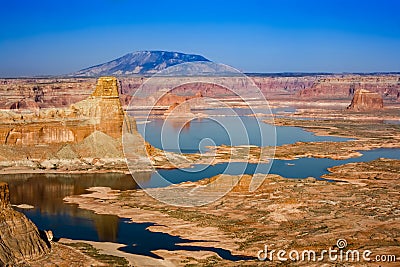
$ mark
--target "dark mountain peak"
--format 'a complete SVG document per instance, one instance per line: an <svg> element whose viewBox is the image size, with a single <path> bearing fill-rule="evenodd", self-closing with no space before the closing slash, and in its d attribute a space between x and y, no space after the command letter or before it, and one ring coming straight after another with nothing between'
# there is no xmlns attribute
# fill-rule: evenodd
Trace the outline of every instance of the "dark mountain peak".
<svg viewBox="0 0 400 267"><path fill-rule="evenodd" d="M74 76L103 76L107 75L122 76L136 74L153 74L158 72L171 66L183 63L201 61L207 62L211 61L200 55L180 53L181 52L163 51L136 51L138 52L133 52L111 61L84 69L72 74Z"/></svg>

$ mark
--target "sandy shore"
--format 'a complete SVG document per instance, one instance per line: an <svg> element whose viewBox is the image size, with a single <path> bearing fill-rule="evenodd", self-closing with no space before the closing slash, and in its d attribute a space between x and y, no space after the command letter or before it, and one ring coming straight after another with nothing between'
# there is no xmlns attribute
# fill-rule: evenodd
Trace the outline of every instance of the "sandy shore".
<svg viewBox="0 0 400 267"><path fill-rule="evenodd" d="M175 266L173 263L167 260L159 259L155 259L151 257L140 255L133 254L124 252L117 249L125 246L122 244L107 242L98 242L83 240L75 240L62 238L57 242L68 244L80 242L92 245L102 253L119 257L122 257L128 260L130 265L135 266L163 267L171 267Z"/></svg>

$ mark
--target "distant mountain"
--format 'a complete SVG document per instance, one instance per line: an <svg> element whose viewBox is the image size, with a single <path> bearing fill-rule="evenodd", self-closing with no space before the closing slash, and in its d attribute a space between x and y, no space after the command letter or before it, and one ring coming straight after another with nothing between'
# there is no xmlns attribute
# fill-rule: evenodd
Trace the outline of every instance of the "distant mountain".
<svg viewBox="0 0 400 267"><path fill-rule="evenodd" d="M153 74L158 72L171 66L183 63L200 61L207 62L211 61L202 56L193 54L187 54L175 52L161 51L137 51L139 52L130 53L109 62L86 68L72 74L72 76L80 76L84 77L93 76L106 76L104 75L122 76L136 74Z"/></svg>

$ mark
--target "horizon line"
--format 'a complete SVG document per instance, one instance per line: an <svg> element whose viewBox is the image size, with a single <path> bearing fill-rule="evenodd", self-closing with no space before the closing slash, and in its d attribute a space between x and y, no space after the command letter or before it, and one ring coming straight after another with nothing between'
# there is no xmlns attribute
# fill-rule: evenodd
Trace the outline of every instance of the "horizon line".
<svg viewBox="0 0 400 267"><path fill-rule="evenodd" d="M242 74L253 77L260 76L272 76L291 77L314 76L344 75L359 75L363 76L372 75L400 75L400 71L383 71L361 72L299 72L285 71L283 72L242 72ZM75 76L67 74L57 75L35 75L31 76L27 75L17 76L0 76L0 79L34 79L65 78L96 78L104 76L113 76L119 78L119 77L123 78L132 77L151 77L157 74L155 73L153 74L140 74L118 75L105 75L83 76Z"/></svg>

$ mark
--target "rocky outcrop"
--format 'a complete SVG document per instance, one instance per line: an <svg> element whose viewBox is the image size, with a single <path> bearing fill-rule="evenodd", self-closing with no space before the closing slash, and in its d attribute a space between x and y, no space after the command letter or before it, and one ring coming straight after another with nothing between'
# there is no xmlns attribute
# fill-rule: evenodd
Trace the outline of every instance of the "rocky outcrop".
<svg viewBox="0 0 400 267"><path fill-rule="evenodd" d="M364 111L379 110L383 108L383 98L377 93L371 92L367 90L361 89L356 91L353 98L351 104L346 108L351 110L358 111Z"/></svg>
<svg viewBox="0 0 400 267"><path fill-rule="evenodd" d="M0 181L0 223L1 227L0 244L0 266L15 266L19 264L25 264L38 259L44 256L50 252L50 244L46 237L46 233L41 234L35 225L23 214L12 209L10 202L10 196L8 184Z"/></svg>
<svg viewBox="0 0 400 267"><path fill-rule="evenodd" d="M176 87L171 90L172 95L173 94L180 95L188 95L196 97L224 97L235 96L235 93L230 90L229 89L217 84L213 83L212 83L190 82L192 83L186 83L182 85Z"/></svg>
<svg viewBox="0 0 400 267"><path fill-rule="evenodd" d="M349 98L353 97L356 91L362 89L377 93L386 98L386 99L395 100L400 90L400 80L399 75L359 75L349 74L347 75L333 75L319 78L310 86L300 91L299 95L304 98Z"/></svg>
<svg viewBox="0 0 400 267"><path fill-rule="evenodd" d="M40 108L38 103L32 100L27 100L23 99L21 100L16 102L12 104L11 103L10 109L13 110L25 109L32 110L37 110Z"/></svg>
<svg viewBox="0 0 400 267"><path fill-rule="evenodd" d="M164 112L164 116L171 116L175 117L180 116L184 116L186 117L194 114L191 113L191 108L189 103L183 102L185 103L179 104L180 103L175 103L170 106L166 112Z"/></svg>
<svg viewBox="0 0 400 267"><path fill-rule="evenodd" d="M6 209L10 207L10 196L8 184L4 183L5 182L0 182L0 209Z"/></svg>
<svg viewBox="0 0 400 267"><path fill-rule="evenodd" d="M0 115L2 122L7 124L0 128L0 142L9 145L44 145L62 143L73 143L80 142L96 131L100 131L114 138L120 138L121 136L124 114L119 99L117 79L112 77L103 77L99 79L95 90L90 97L73 105L69 108L63 109L52 109L42 110L38 113L28 113L20 115L12 112L5 112Z"/></svg>
<svg viewBox="0 0 400 267"><path fill-rule="evenodd" d="M44 109L36 113L16 113L12 111L0 111L0 162L0 168L9 168L20 167L33 169L70 170L85 170L92 169L99 170L103 168L127 169L122 147L122 129L125 121L126 133L131 133L137 147L145 142L137 132L135 120L127 116L123 110L119 100L119 83L115 77L102 77L98 80L95 91L86 99L63 109ZM145 155L144 151L141 155Z"/></svg>
<svg viewBox="0 0 400 267"><path fill-rule="evenodd" d="M121 136L124 117L124 113L119 99L118 82L115 77L100 77L97 82L96 89L89 98L71 106L76 112L82 116L95 120L95 130L100 131L114 138L120 138Z"/></svg>
<svg viewBox="0 0 400 267"><path fill-rule="evenodd" d="M187 96L177 95L170 92L166 93L159 98L155 104L155 106L170 106L176 104L174 103L180 104L178 103L182 103L192 98L192 96ZM153 102L154 104L154 100L150 99L149 100L147 103L151 104Z"/></svg>

